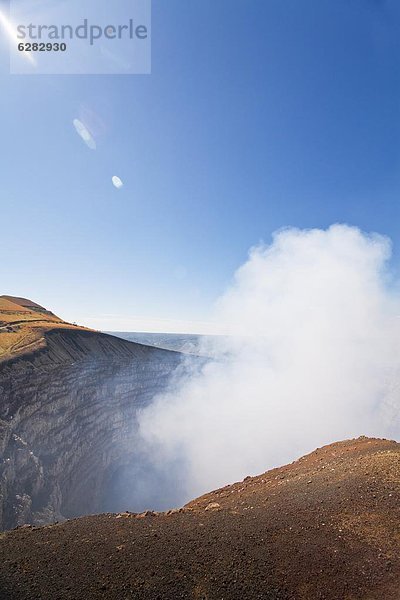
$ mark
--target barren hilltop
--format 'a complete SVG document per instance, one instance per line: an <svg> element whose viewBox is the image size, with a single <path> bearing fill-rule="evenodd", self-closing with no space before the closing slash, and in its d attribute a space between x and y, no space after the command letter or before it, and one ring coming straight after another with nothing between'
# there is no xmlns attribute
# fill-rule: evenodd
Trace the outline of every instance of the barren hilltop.
<svg viewBox="0 0 400 600"><path fill-rule="evenodd" d="M166 513L106 514L82 518L43 528L26 527L4 534L0 542L0 587L4 600L35 599L120 599L154 600L158 599L233 600L254 599L279 600L399 600L400 585L400 445L390 441L361 438L324 447L292 464L213 492L190 503L183 509Z"/></svg>
<svg viewBox="0 0 400 600"><path fill-rule="evenodd" d="M0 362L25 354L36 352L46 346L46 334L51 331L63 329L65 330L90 331L89 329L65 322L51 312L32 301L27 299L5 295L0 296Z"/></svg>

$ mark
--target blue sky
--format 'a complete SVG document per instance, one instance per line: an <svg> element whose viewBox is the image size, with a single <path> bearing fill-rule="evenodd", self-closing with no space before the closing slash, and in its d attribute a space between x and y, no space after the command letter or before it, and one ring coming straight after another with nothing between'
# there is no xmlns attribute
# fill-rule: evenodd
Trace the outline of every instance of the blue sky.
<svg viewBox="0 0 400 600"><path fill-rule="evenodd" d="M400 188L400 6L391 0L153 0L152 43L152 75L133 76L21 76L8 74L8 51L4 41L0 47L0 127L1 145L0 210L0 272L2 293L26 296L50 308L67 319L104 329L205 331L215 299L226 289L236 268L245 261L249 248L261 241L270 242L272 232L284 226L324 228L337 221L389 235L394 243L393 267L397 269L400 253L399 212ZM89 119L98 147L94 152L86 147L71 124L75 118ZM117 191L110 181L117 174L125 184Z"/></svg>

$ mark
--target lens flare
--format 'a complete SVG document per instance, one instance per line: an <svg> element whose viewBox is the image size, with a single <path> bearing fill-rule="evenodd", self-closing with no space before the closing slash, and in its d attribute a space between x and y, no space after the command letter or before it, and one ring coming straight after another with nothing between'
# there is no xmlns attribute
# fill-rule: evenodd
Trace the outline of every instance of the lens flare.
<svg viewBox="0 0 400 600"><path fill-rule="evenodd" d="M84 142L90 149L95 150L97 146L95 141L93 137L85 125L78 119L74 119L73 122L76 131L81 138Z"/></svg>
<svg viewBox="0 0 400 600"><path fill-rule="evenodd" d="M121 179L117 176L113 176L112 178L112 182L115 188L119 189L123 187L124 184L123 183Z"/></svg>

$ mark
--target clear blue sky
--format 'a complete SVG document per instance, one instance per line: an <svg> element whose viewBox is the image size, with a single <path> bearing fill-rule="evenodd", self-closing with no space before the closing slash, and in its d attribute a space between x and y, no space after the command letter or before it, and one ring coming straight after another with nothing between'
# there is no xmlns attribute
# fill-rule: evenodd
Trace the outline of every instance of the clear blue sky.
<svg viewBox="0 0 400 600"><path fill-rule="evenodd" d="M72 320L105 329L152 329L156 319L167 320L158 329L174 328L177 320L184 329L201 329L194 321L207 321L213 301L224 291L235 269L246 259L248 249L282 226L325 227L334 222L344 222L389 235L395 243L394 266L400 255L400 3L392 0L153 0L152 47L152 76L9 76L7 48L3 43L0 54L0 128L1 150L0 204L0 273L2 293L27 296ZM71 123L84 113L95 120L97 151L87 149ZM110 182L113 174L122 178L125 187L117 191Z"/></svg>

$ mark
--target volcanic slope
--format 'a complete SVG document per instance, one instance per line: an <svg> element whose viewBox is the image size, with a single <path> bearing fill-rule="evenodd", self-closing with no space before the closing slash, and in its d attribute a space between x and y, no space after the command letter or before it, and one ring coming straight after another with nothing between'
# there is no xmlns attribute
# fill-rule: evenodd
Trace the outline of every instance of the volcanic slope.
<svg viewBox="0 0 400 600"><path fill-rule="evenodd" d="M255 599L274 600L400 600L400 443L383 440L360 438L326 446L289 465L220 489L195 500L179 511L157 514L106 514L76 519L55 525L39 528L26 527L3 534L0 543L0 595L2 599L120 599L154 600L158 599L231 600Z"/></svg>
<svg viewBox="0 0 400 600"><path fill-rule="evenodd" d="M4 295L0 297L0 363L26 354L35 352L46 347L46 334L57 329L83 331L88 331L88 329L64 321L43 307L27 299Z"/></svg>

